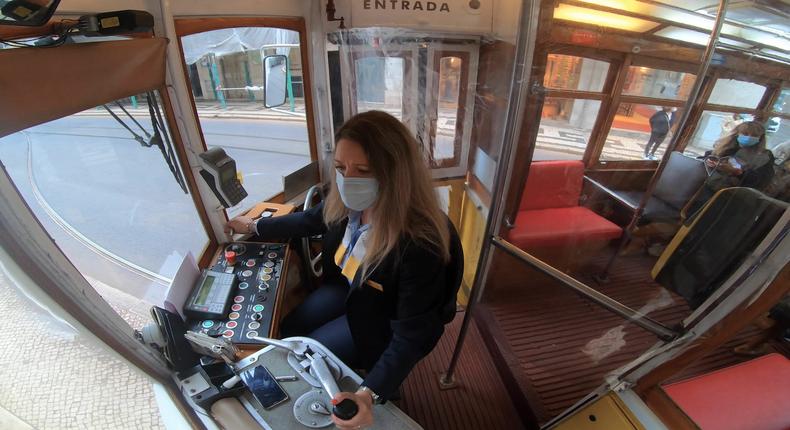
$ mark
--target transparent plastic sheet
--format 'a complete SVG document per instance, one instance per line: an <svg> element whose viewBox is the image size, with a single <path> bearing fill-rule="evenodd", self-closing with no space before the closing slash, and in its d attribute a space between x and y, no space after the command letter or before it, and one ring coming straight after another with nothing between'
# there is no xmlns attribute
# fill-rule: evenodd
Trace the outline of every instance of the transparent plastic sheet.
<svg viewBox="0 0 790 430"><path fill-rule="evenodd" d="M444 37L440 35L398 28L362 28L329 33L330 51L337 50L341 75L344 83L341 87L344 118L369 110L383 110L393 115L409 127L421 145L426 159L437 177L460 177L465 175L473 157L470 153L477 148L489 149L497 134L486 123L491 120L483 115L494 101L488 93L480 94L477 89L509 85L504 82L484 82L478 72L494 65L480 64L480 56L495 43L478 35ZM483 175L490 190L494 170L487 165L490 174ZM485 155L492 160L496 157L491 151ZM507 100L498 100L503 106ZM504 69L512 70L501 64Z"/></svg>
<svg viewBox="0 0 790 430"><path fill-rule="evenodd" d="M252 50L259 50L272 45L299 45L299 32L284 29L253 27L221 29L185 36L181 38L185 61L188 65L193 64L206 55L214 55L218 56ZM277 47L277 55L288 55L289 47Z"/></svg>
<svg viewBox="0 0 790 430"><path fill-rule="evenodd" d="M663 340L649 327L670 330L692 312L693 307L677 290L653 279L651 271L680 226L680 212L707 178L702 161L675 152L652 194L662 201L660 206L652 199L631 230L626 231L660 161L672 139L690 130L678 128L693 92L698 67L686 64L700 59L703 50L694 51L680 43L651 43L636 36L625 38L566 19L558 19L559 7L554 12L549 31L539 34L533 67L531 88L543 84L543 104L534 118L525 117L525 129L538 132L526 182L509 186L523 186L512 228L502 230L504 239L559 272L550 276L502 247L496 249L482 302L499 335L510 344L505 354L514 354L519 365L513 370L527 373L531 402L540 424L544 424L604 384L613 380L620 369ZM527 166L514 165L515 173ZM738 225L739 234L749 227Z"/></svg>

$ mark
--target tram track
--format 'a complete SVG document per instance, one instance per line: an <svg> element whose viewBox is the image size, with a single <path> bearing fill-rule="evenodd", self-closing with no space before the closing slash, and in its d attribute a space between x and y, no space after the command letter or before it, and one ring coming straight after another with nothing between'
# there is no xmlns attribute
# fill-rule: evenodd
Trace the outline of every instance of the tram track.
<svg viewBox="0 0 790 430"><path fill-rule="evenodd" d="M27 144L27 175L33 195L39 205L55 224L56 224L65 232L88 250L117 266L145 279L163 286L168 287L173 280L149 270L130 261L108 250L81 233L58 213L48 202L39 188L37 184L33 168L33 143L28 132L22 131Z"/></svg>

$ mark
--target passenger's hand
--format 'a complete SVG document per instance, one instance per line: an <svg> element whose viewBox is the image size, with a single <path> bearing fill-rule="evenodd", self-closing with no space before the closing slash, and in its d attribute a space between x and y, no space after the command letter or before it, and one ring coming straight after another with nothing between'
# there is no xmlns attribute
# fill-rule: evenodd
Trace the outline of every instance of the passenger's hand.
<svg viewBox="0 0 790 430"><path fill-rule="evenodd" d="M728 163L720 163L717 169L729 175L738 176L742 174L744 172L739 168L735 167Z"/></svg>
<svg viewBox="0 0 790 430"><path fill-rule="evenodd" d="M718 162L713 160L713 159L708 158L706 159L705 160L705 164L710 168L716 168L718 163Z"/></svg>
<svg viewBox="0 0 790 430"><path fill-rule="evenodd" d="M230 234L231 230L236 233L244 234L253 233L250 229L251 223L253 219L247 216L239 216L234 218L227 222L224 228L225 233Z"/></svg>
<svg viewBox="0 0 790 430"><path fill-rule="evenodd" d="M343 392L337 394L332 401L334 405L345 399L350 399L356 403L358 407L358 411L356 415L349 420L341 420L333 414L331 417L337 428L344 430L352 430L364 428L372 426L373 422L373 415L372 411L373 401L372 396L368 393L363 391L355 393Z"/></svg>

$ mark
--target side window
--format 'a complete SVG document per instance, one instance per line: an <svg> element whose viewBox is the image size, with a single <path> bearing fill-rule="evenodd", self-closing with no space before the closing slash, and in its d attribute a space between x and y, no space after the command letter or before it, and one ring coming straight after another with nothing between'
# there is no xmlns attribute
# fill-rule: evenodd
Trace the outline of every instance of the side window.
<svg viewBox="0 0 790 430"><path fill-rule="evenodd" d="M236 206L228 209L228 216L232 217L248 209L256 203L270 199L283 191L283 177L311 163L310 143L308 133L304 83L299 32L285 29L260 27L240 27L202 32L181 37L184 58L203 136L208 147L222 147L234 160L249 195Z"/></svg>
<svg viewBox="0 0 790 430"><path fill-rule="evenodd" d="M161 113L155 92L125 98L63 118L38 125L0 139L0 160L27 203L52 238L86 279L132 327L141 328L149 319L150 305L162 306L175 273L188 253L199 259L209 240L183 180L166 125L150 115L149 107Z"/></svg>
<svg viewBox="0 0 790 430"><path fill-rule="evenodd" d="M756 109L766 90L765 86L749 82L730 79L716 79L712 92L705 105L705 109L696 125L694 132L684 151L688 155L701 156L712 149L718 140L733 132L735 128L742 122L755 120ZM790 140L790 132L780 131L781 119L781 112L777 112L765 121L769 148L776 146L784 140Z"/></svg>
<svg viewBox="0 0 790 430"><path fill-rule="evenodd" d="M601 162L652 159L660 159L677 128L678 121L682 116L682 109L695 81L695 74L637 66L630 66L627 72L619 104L600 156ZM642 101L646 98L653 99L652 103L647 104Z"/></svg>
<svg viewBox="0 0 790 430"><path fill-rule="evenodd" d="M707 103L711 104L732 106L750 109L756 108L762 98L766 88L765 86L749 82L730 79L718 79L715 84Z"/></svg>
<svg viewBox="0 0 790 430"><path fill-rule="evenodd" d="M434 178L463 177L468 165L475 100L474 95L477 78L479 44L475 42L451 44L436 40L409 40L395 37L391 43L383 44L377 30L358 30L353 32L352 43L339 45L342 54L340 65L342 73L350 77L349 86L341 91L343 99L349 104L344 114L348 116L371 110L383 110L400 119L415 135L431 168Z"/></svg>
<svg viewBox="0 0 790 430"><path fill-rule="evenodd" d="M474 86L469 84L477 81L478 47L454 47L438 44L428 49L428 63L426 69L428 78L427 87L428 93L426 110L427 116L423 136L423 143L435 175L461 176L466 169L471 131L473 97L471 96Z"/></svg>
<svg viewBox="0 0 790 430"><path fill-rule="evenodd" d="M766 121L767 143L767 148L772 151L777 160L777 164L782 163L786 163L790 158L790 102L790 95L790 88L782 88L779 93L770 113Z"/></svg>
<svg viewBox="0 0 790 430"><path fill-rule="evenodd" d="M546 88L546 92L533 160L537 161L548 160L582 160L588 144L601 107L602 93L609 68L609 63L588 58L557 54L549 54L543 84ZM568 98L569 93L574 96Z"/></svg>

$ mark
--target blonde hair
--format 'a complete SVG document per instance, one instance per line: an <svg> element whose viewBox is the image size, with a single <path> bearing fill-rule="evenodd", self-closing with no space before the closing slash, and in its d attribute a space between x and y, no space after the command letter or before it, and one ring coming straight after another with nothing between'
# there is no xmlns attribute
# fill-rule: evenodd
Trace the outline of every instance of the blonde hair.
<svg viewBox="0 0 790 430"><path fill-rule="evenodd" d="M351 117L335 134L335 143L342 139L350 140L359 144L367 156L372 173L379 183L379 193L370 213L370 228L366 245L366 255L362 263L366 270L379 264L397 245L401 238L407 238L429 246L445 261L449 261L449 245L450 237L447 218L440 209L427 164L422 156L415 139L405 125L389 114L381 111L368 111ZM324 219L327 225L338 223L348 216L349 210L341 201L334 176L330 174L332 185L324 205Z"/></svg>
<svg viewBox="0 0 790 430"><path fill-rule="evenodd" d="M735 127L730 134L723 137L716 142L712 151L712 154L718 156L723 156L730 155L738 149L737 136L740 134L747 134L751 136L760 136L760 141L754 148L762 151L766 149L766 142L765 127L760 123L753 121L744 122Z"/></svg>

